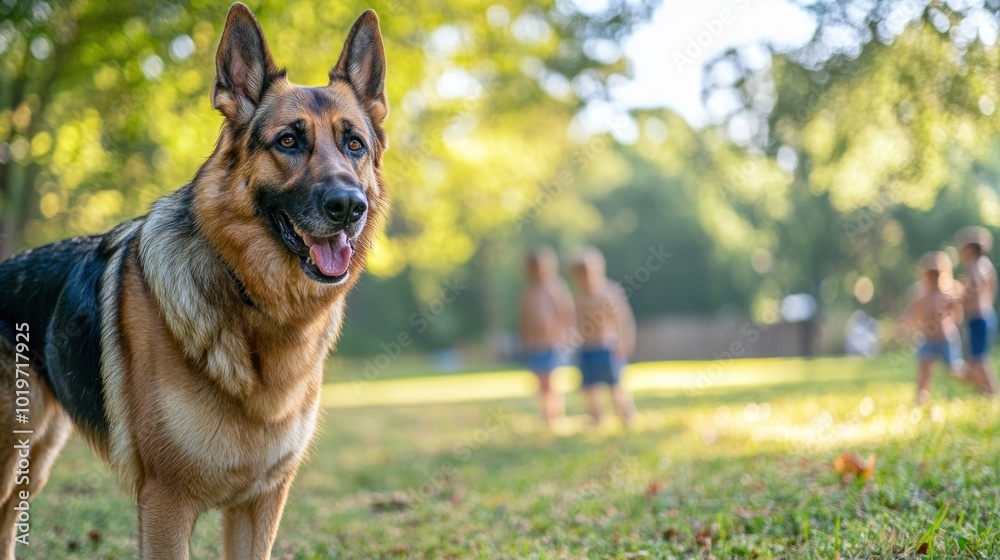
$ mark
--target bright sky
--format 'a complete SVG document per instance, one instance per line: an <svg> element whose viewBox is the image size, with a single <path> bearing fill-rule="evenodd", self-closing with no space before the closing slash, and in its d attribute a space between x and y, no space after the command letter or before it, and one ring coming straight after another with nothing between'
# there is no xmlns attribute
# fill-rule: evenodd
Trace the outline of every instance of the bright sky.
<svg viewBox="0 0 1000 560"><path fill-rule="evenodd" d="M639 28L623 45L625 54L633 63L634 80L614 89L616 101L627 107L667 107L681 113L692 125L701 126L710 120L701 99L703 64L730 47L764 42L786 47L799 46L811 38L816 24L811 16L784 0L664 0L649 23ZM577 0L578 5L599 6L603 0Z"/></svg>

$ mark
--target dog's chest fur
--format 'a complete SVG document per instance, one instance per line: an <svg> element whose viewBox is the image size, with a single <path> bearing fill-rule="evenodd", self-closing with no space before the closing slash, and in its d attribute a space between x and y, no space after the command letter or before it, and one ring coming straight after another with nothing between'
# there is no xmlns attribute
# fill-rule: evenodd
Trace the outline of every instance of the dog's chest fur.
<svg viewBox="0 0 1000 560"><path fill-rule="evenodd" d="M107 413L112 430L108 455L126 483L137 484L145 477L183 481L192 494L210 505L231 503L264 491L291 477L304 454L315 430L322 382L322 366L342 320L342 302L308 323L276 327L266 319L265 311L244 300L229 270L197 230L190 213L191 193L183 190L158 202L146 219L137 224L106 275L102 291L115 303L119 321L106 321L104 338L117 336L127 344L107 345L103 361ZM184 266L176 266L170 259L183 259Z"/></svg>

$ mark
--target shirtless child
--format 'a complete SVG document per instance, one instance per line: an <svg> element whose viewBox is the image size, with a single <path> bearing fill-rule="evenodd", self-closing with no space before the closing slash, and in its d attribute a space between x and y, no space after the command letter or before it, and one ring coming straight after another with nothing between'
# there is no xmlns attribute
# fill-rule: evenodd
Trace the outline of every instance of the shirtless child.
<svg viewBox="0 0 1000 560"><path fill-rule="evenodd" d="M621 370L634 349L635 341L635 319L628 301L620 285L606 278L604 257L595 249L587 248L573 264L571 271L573 280L578 289L576 302L578 335L581 345L578 351L578 358L589 414L594 425L599 425L601 418L601 411L595 386L602 383L610 386L617 412L623 423L628 424L634 413L634 405L631 397L620 383Z"/></svg>
<svg viewBox="0 0 1000 560"><path fill-rule="evenodd" d="M979 227L969 227L960 231L958 235L961 264L964 272L963 277L964 290L962 302L967 323L969 350L965 378L979 390L989 395L995 395L998 389L998 382L990 354L990 346L997 329L997 317L994 307L997 289L997 280L996 269L987 255L992 247L992 236L986 229Z"/></svg>
<svg viewBox="0 0 1000 560"><path fill-rule="evenodd" d="M958 375L961 369L961 353L957 323L961 318L962 310L958 284L951 278L952 262L945 252L932 252L924 255L920 262L921 280L917 287L916 293L904 317L906 323L917 330L923 339L918 348L919 364L916 403L923 404L930 398L929 387L934 362L940 359L952 375Z"/></svg>
<svg viewBox="0 0 1000 560"><path fill-rule="evenodd" d="M575 319L572 297L565 283L558 274L558 261L555 253L550 247L541 247L530 254L526 262L528 285L522 297L520 315L520 334L528 368L538 377L540 406L542 415L548 427L564 414L564 396L552 386L552 371L561 365L561 357L557 349L564 346Z"/></svg>

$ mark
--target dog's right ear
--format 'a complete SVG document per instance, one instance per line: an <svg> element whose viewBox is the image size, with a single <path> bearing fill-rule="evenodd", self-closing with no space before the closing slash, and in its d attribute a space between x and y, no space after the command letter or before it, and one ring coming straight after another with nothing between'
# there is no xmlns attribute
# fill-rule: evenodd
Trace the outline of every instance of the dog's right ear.
<svg viewBox="0 0 1000 560"><path fill-rule="evenodd" d="M388 114L388 106L385 93L386 62L378 17L374 11L369 8L357 19L349 33L339 60L329 75L331 83L338 80L347 81L354 90L366 111L376 124L380 124Z"/></svg>
<svg viewBox="0 0 1000 560"><path fill-rule="evenodd" d="M248 122L259 104L267 88L274 79L284 76L284 72L274 64L258 21L248 7L238 2L231 5L216 58L217 75L212 94L213 106L233 123L242 124Z"/></svg>

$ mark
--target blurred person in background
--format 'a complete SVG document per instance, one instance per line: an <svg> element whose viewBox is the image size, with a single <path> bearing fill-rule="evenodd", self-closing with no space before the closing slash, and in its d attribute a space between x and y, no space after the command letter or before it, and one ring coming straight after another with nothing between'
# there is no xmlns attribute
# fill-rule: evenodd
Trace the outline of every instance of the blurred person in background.
<svg viewBox="0 0 1000 560"><path fill-rule="evenodd" d="M877 319L870 316L859 308L850 315L845 326L845 353L850 356L856 356L873 357L878 355L880 351L879 330L879 324Z"/></svg>
<svg viewBox="0 0 1000 560"><path fill-rule="evenodd" d="M597 250L590 247L582 250L572 264L571 275L577 290L576 304L578 337L579 341L578 362L590 417L594 426L599 425L601 418L601 410L596 389L599 384L607 384L611 389L617 413L624 424L629 425L635 411L632 397L621 385L621 372L635 345L636 327L633 313L622 287L606 277L604 256Z"/></svg>
<svg viewBox="0 0 1000 560"><path fill-rule="evenodd" d="M558 259L551 247L543 246L530 253L526 261L527 286L521 298L520 321L520 336L527 366L538 378L541 415L549 428L564 415L564 399L562 393L553 387L552 374L564 361L558 349L565 346L570 332L575 322L575 311L572 297L566 283L558 274Z"/></svg>
<svg viewBox="0 0 1000 560"><path fill-rule="evenodd" d="M983 227L969 227L960 231L957 236L962 269L964 290L962 302L967 325L969 350L967 365L964 374L967 380L979 390L991 396L995 394L998 388L997 378L990 354L991 343L997 328L997 315L994 307L997 289L997 277L995 267L988 255L992 248L992 235Z"/></svg>
<svg viewBox="0 0 1000 560"><path fill-rule="evenodd" d="M929 387L934 363L940 359L951 375L958 377L963 369L958 324L962 318L961 287L952 277L952 261L945 252L938 251L925 254L920 262L921 281L917 285L916 292L903 318L904 324L919 333L921 340L917 352L919 363L918 372L916 404L924 404L930 398Z"/></svg>

